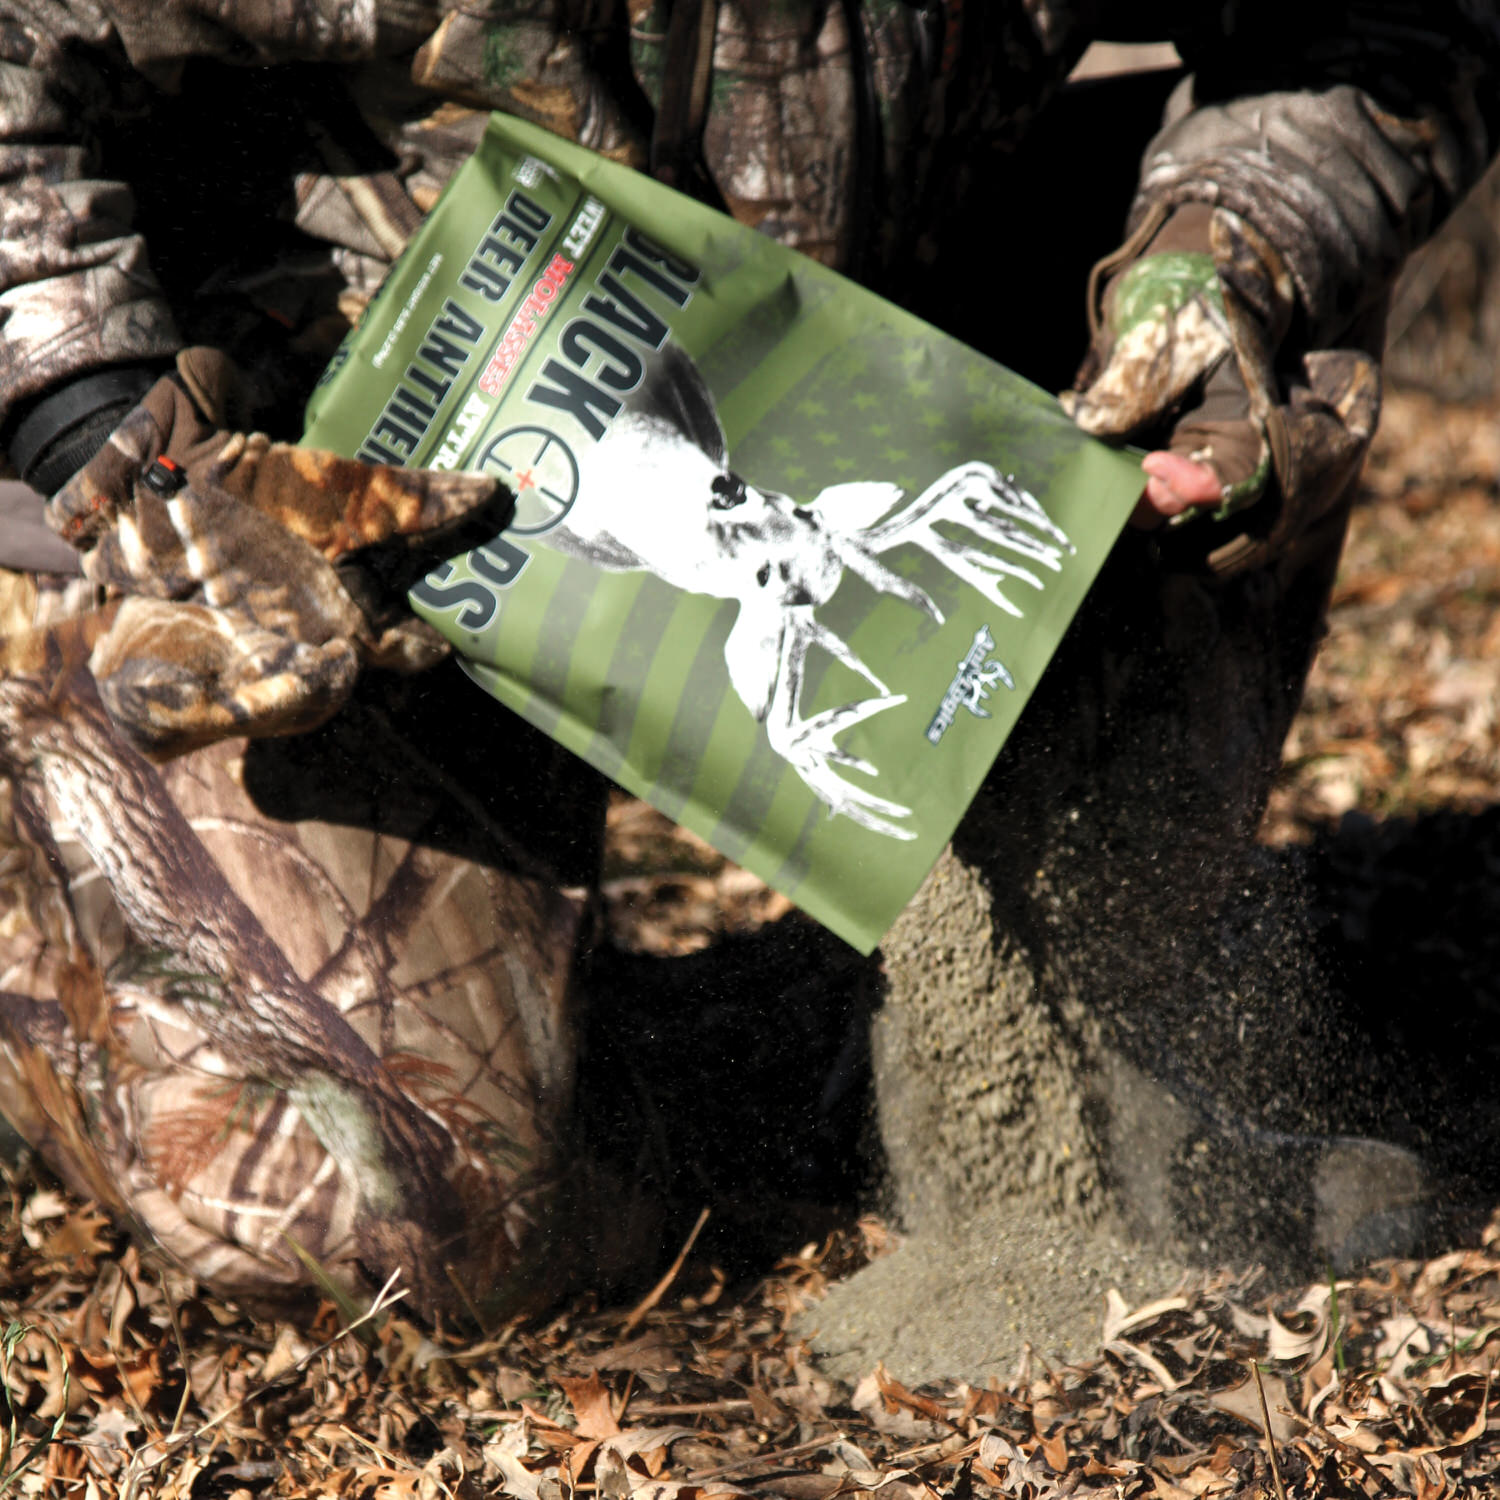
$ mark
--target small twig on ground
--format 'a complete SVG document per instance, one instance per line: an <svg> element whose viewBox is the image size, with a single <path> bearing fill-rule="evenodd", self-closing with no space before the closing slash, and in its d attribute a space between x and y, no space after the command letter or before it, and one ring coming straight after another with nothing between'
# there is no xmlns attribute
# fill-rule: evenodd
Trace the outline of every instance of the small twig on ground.
<svg viewBox="0 0 1500 1500"><path fill-rule="evenodd" d="M1190 1440L1169 1420L1164 1411L1158 1408L1155 1417L1155 1422L1178 1443L1185 1455L1201 1450L1201 1445Z"/></svg>
<svg viewBox="0 0 1500 1500"><path fill-rule="evenodd" d="M1307 1430L1314 1433L1335 1448L1357 1466L1366 1477L1377 1485L1379 1494L1395 1496L1400 1493L1385 1474L1375 1467L1357 1447L1334 1434L1324 1424L1308 1419L1293 1411L1290 1418Z"/></svg>
<svg viewBox="0 0 1500 1500"><path fill-rule="evenodd" d="M493 1340L495 1331L482 1316L471 1298L456 1267L451 1264L445 1264L444 1272L463 1304L466 1311L487 1342Z"/></svg>
<svg viewBox="0 0 1500 1500"><path fill-rule="evenodd" d="M753 1409L753 1403L745 1398L726 1398L721 1400L693 1403L648 1403L635 1405L630 1411L633 1418L665 1418L710 1415L738 1410Z"/></svg>
<svg viewBox="0 0 1500 1500"><path fill-rule="evenodd" d="M709 1217L710 1211L706 1206L700 1213L696 1222L675 1259L663 1277L631 1312L622 1326L622 1334L628 1336L658 1303L676 1279Z"/></svg>
<svg viewBox="0 0 1500 1500"><path fill-rule="evenodd" d="M830 1433L792 1447L756 1455L710 1470L696 1472L687 1476L686 1482L690 1484L700 1484L710 1480L728 1477L744 1470L772 1465L828 1447L846 1439L842 1431Z"/></svg>
<svg viewBox="0 0 1500 1500"><path fill-rule="evenodd" d="M299 1373L326 1351L407 1296L407 1290L392 1291L400 1272L399 1267L391 1275L363 1314L301 1357L284 1371L247 1394L207 1422L191 1431L168 1437L153 1439L133 1454L123 1488L124 1493L133 1494L144 1473L157 1467L189 1443L217 1429L231 1417L294 1375ZM156 1454L147 1456L152 1446L161 1449Z"/></svg>
<svg viewBox="0 0 1500 1500"><path fill-rule="evenodd" d="M1263 1420L1263 1426L1273 1483L1278 1500L1287 1500L1287 1494L1280 1470L1279 1462L1276 1451L1275 1438L1263 1383L1259 1361L1252 1361L1252 1368L1255 1378Z"/></svg>
<svg viewBox="0 0 1500 1500"><path fill-rule="evenodd" d="M159 1441L162 1436L159 1424L149 1416L141 1403L128 1370L127 1362L117 1341L114 1314L104 1323L104 1338L106 1347L114 1360L122 1394L130 1410L145 1432L154 1435L147 1441ZM139 1305L139 1295L135 1286L131 1284L130 1291L134 1305ZM126 1281L125 1269L121 1265L116 1289ZM188 1367L185 1361L183 1367L185 1378Z"/></svg>
<svg viewBox="0 0 1500 1500"><path fill-rule="evenodd" d="M400 1473L400 1459L394 1454L341 1421L339 1428L350 1441L368 1450L394 1473Z"/></svg>
<svg viewBox="0 0 1500 1500"><path fill-rule="evenodd" d="M174 1437L181 1431L182 1423L193 1395L192 1382L189 1375L190 1363L177 1309L171 1297L165 1272L159 1270L157 1279L174 1337L184 1381L182 1393L167 1437Z"/></svg>
<svg viewBox="0 0 1500 1500"><path fill-rule="evenodd" d="M976 1438L951 1452L940 1452L952 1439L951 1437L894 1453L888 1461L890 1465L903 1465L915 1469L930 1467L936 1463L955 1463L967 1456L978 1451L981 1439ZM919 1459L921 1454L931 1454L929 1458Z"/></svg>

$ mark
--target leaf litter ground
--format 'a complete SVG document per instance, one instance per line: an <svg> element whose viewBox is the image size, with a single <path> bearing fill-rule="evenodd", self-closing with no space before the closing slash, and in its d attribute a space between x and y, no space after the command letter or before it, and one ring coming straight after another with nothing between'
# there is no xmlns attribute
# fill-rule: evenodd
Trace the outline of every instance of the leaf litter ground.
<svg viewBox="0 0 1500 1500"><path fill-rule="evenodd" d="M350 1314L325 1303L294 1318L255 1317L144 1259L97 1214L21 1168L0 1243L4 1383L14 1417L0 1476L45 1440L8 1484L22 1492L93 1497L514 1496L527 1500L735 1495L945 1497L1289 1495L1336 1496L1500 1494L1500 1220L1433 1260L1379 1263L1359 1278L1272 1291L1257 1274L1209 1279L1133 1308L1113 1296L1100 1309L1100 1354L1065 1366L1031 1353L982 1387L953 1383L906 1389L877 1365L851 1386L820 1373L788 1326L828 1286L886 1248L888 1231L869 1217L820 1234L756 1280L728 1274L709 1233L643 1298L604 1308L585 1298L541 1322L467 1334L416 1326L396 1300L347 1333ZM1322 931L1351 983L1394 972L1428 1020L1441 1006L1454 1071L1472 1073L1476 1140L1493 1131L1493 1048L1500 905L1500 625L1500 410L1439 406L1417 396L1392 399L1339 580L1329 630L1263 831L1268 850L1304 871ZM783 914L779 898L625 798L611 810L610 919L618 942L647 954L691 953Z"/></svg>

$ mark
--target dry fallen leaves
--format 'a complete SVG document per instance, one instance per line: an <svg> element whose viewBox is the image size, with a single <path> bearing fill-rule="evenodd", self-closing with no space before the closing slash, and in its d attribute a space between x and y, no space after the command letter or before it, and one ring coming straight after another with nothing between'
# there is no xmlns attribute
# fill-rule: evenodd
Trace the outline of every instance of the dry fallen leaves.
<svg viewBox="0 0 1500 1500"><path fill-rule="evenodd" d="M484 1343L414 1326L387 1305L369 1341L339 1336L338 1314L327 1305L296 1321L262 1321L144 1266L131 1249L111 1240L85 1276L47 1251L48 1235L92 1224L93 1210L29 1187L49 1234L12 1233L0 1249L3 1312L48 1333L16 1344L8 1388L25 1430L40 1431L63 1414L59 1435L38 1457L35 1482L105 1500L128 1494L395 1500L501 1494L521 1500L707 1500L749 1494L823 1500L846 1496L901 1500L992 1494L1023 1500L1129 1500L1269 1493L1271 1471L1252 1365L1262 1361L1273 1439L1289 1495L1320 1497L1403 1494L1439 1499L1500 1487L1500 1421L1494 1375L1500 1352L1500 1239L1425 1263L1396 1262L1339 1284L1336 1326L1326 1285L1266 1298L1251 1275L1129 1308L1116 1295L1100 1306L1101 1355L1058 1367L1037 1359L1007 1382L910 1387L879 1365L853 1390L823 1377L787 1332L788 1283L816 1297L831 1267L846 1270L876 1239L872 1227L804 1249L768 1280L704 1307L695 1292L716 1281L712 1265L688 1258L672 1291L624 1338L628 1310L568 1310L544 1326L513 1328ZM65 1365L78 1398L58 1406Z"/></svg>
<svg viewBox="0 0 1500 1500"><path fill-rule="evenodd" d="M1500 800L1500 521L1500 407L1448 406L1414 392L1390 392L1336 584L1327 637L1319 649L1302 708L1287 744L1282 777L1264 827L1273 842L1303 837L1350 811L1375 816L1418 813L1441 807L1476 812Z"/></svg>

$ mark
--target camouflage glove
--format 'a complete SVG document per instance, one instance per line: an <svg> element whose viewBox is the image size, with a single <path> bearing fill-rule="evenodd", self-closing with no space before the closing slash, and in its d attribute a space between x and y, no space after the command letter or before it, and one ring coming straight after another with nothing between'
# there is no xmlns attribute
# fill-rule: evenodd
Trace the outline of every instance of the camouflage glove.
<svg viewBox="0 0 1500 1500"><path fill-rule="evenodd" d="M374 466L236 431L244 407L233 363L212 349L191 349L178 356L177 371L160 379L95 456L48 504L51 526L82 552L86 576L120 602L114 622L95 647L90 665L112 718L141 750L160 759L233 735L262 736L300 732L324 722L344 703L363 664L413 672L436 662L448 648L438 635L405 608L405 588L439 559L494 534L510 518L511 498L495 482L474 476Z"/></svg>
<svg viewBox="0 0 1500 1500"><path fill-rule="evenodd" d="M1259 565L1282 553L1335 505L1358 470L1379 417L1379 370L1371 356L1360 349L1321 351L1293 359L1287 347L1296 312L1296 290L1281 255L1244 220L1227 211L1196 203L1151 213L1123 249L1096 267L1090 290L1092 344L1074 389L1062 401L1082 429L1098 437L1136 442L1153 449L1142 465L1150 479L1138 521L1184 520L1211 509L1215 525L1190 529L1170 550L1226 574Z"/></svg>

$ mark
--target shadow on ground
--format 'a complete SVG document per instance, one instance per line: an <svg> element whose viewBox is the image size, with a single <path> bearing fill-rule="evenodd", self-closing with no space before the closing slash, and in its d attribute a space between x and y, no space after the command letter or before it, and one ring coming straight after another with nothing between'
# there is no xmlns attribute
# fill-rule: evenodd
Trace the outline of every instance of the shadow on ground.
<svg viewBox="0 0 1500 1500"><path fill-rule="evenodd" d="M733 1274L763 1266L861 1210L882 1207L867 1041L880 986L871 968L837 941L796 915L695 954L662 958L606 950L592 964L580 1087L588 1148L637 1193L660 1230L657 1263L674 1253L701 1207L713 1210L702 1248ZM1444 1212L1434 1223L1434 1251L1471 1233L1500 1198L1500 1116L1493 1083L1500 1070L1500 811L1500 804L1476 813L1450 811L1378 821L1357 813L1315 831L1309 843L1257 851L1261 879L1245 890L1245 921L1282 920L1291 901L1310 973L1319 973L1337 1019L1330 1030L1360 1038L1343 1056L1304 1059L1333 1097L1349 1096L1342 1126L1418 1149L1441 1183Z"/></svg>
<svg viewBox="0 0 1500 1500"><path fill-rule="evenodd" d="M1494 1084L1500 1073L1500 809L1500 804L1475 813L1448 811L1378 821L1356 812L1317 832L1310 844L1280 852L1307 883L1311 927L1343 1002L1360 1012L1372 1040L1389 1062L1397 1083L1388 1101L1391 1118L1411 1120L1433 1160L1480 1196L1500 1197L1500 1104Z"/></svg>
<svg viewBox="0 0 1500 1500"><path fill-rule="evenodd" d="M584 1149L659 1221L658 1256L674 1254L701 1209L711 1210L700 1247L730 1274L752 1274L851 1217L869 1199L874 1179L868 1037L874 990L869 963L809 920L795 913L749 934L728 937L701 952L657 958L605 948L588 966L579 1080L579 1117Z"/></svg>

